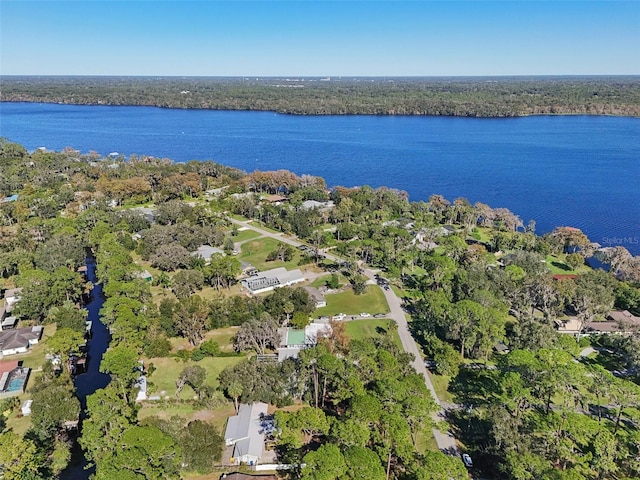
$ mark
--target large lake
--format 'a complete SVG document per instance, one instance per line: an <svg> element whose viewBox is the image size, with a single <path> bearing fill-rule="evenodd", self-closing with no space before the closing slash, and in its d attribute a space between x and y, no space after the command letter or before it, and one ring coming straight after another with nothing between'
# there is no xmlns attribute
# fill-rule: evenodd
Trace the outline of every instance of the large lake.
<svg viewBox="0 0 640 480"><path fill-rule="evenodd" d="M23 145L30 150L43 146L57 151L69 145L85 153L93 149L100 153L143 154L169 158L176 161L212 160L248 171L282 169L322 176L330 186L382 185L407 190L411 200L427 200L431 194L441 194L450 200L459 197L508 208L521 217L525 224L532 218L537 222L537 233L545 233L559 225L580 227L592 240L605 245L623 245L636 255L640 254L640 119L624 117L548 116L501 119L395 116L294 116L263 112L176 110L147 107L77 106L52 104L0 103L0 135Z"/></svg>

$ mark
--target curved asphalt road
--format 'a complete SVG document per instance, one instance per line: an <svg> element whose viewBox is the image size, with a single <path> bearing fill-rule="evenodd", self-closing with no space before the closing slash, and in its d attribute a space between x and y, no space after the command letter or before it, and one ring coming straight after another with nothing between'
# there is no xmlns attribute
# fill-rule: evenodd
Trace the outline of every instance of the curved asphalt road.
<svg viewBox="0 0 640 480"><path fill-rule="evenodd" d="M436 393L430 378L430 374L425 366L418 346L410 332L401 300L391 288L382 290L390 309L389 317L397 323L399 336L405 352L413 354L415 359L412 364L417 373L424 375L425 383L439 408L432 416L433 420L437 422L445 418L445 408ZM252 225L252 221L240 221L229 217L232 223L255 231L266 237L272 238L297 247L305 244L281 233L274 233ZM451 455L459 455L456 439L449 433L444 433L433 427L433 435L440 450ZM364 274L375 284L376 271L369 269L365 269ZM334 261L343 261L343 259L332 254L324 253L327 258Z"/></svg>

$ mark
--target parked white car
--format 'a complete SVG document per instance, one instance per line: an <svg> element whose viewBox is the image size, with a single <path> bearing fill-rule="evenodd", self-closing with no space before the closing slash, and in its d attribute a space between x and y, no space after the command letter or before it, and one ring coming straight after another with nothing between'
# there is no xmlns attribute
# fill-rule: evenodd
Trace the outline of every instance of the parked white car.
<svg viewBox="0 0 640 480"><path fill-rule="evenodd" d="M334 321L335 320L341 321L347 316L343 313L339 313L339 314L333 316Z"/></svg>
<svg viewBox="0 0 640 480"><path fill-rule="evenodd" d="M468 454L464 453L463 455L462 453L462 458L463 462L467 468L472 468L473 466L473 462L471 458Z"/></svg>
<svg viewBox="0 0 640 480"><path fill-rule="evenodd" d="M360 317L366 318L371 317L371 314L366 312L362 312L361 314L360 312Z"/></svg>

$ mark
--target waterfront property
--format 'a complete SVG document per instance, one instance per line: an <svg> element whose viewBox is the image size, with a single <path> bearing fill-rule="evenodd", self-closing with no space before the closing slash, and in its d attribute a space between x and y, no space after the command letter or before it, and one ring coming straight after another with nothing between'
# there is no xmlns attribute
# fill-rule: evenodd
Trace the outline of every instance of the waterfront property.
<svg viewBox="0 0 640 480"><path fill-rule="evenodd" d="M225 438L226 446L234 446L231 463L234 464L240 464L257 465L263 457L264 452L265 430L262 424L267 413L268 404L260 402L250 404L241 404L237 415L229 417L225 433Z"/></svg>

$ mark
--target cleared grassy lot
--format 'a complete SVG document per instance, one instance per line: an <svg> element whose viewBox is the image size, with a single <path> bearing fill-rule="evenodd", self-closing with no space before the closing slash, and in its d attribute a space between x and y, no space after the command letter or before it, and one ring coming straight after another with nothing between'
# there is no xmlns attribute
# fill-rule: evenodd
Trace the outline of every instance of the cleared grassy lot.
<svg viewBox="0 0 640 480"><path fill-rule="evenodd" d="M148 364L152 363L156 369L147 379L153 387L149 393L176 398L176 380L184 368L191 365L198 365L202 367L208 372L204 383L217 389L218 386L218 376L221 371L228 366L234 365L242 361L245 357L207 357L198 362L186 361L186 362L176 358L152 358L148 360ZM196 394L190 386L185 386L180 394L177 398L185 400L193 398Z"/></svg>
<svg viewBox="0 0 640 480"><path fill-rule="evenodd" d="M291 260L287 262L277 261L266 262L266 259L270 252L276 249L280 242L274 239L266 237L248 241L242 244L241 252L237 257L238 259L249 263L259 270L267 270L280 267L284 267L289 270L298 268L298 263L300 259L300 252L296 249Z"/></svg>
<svg viewBox="0 0 640 480"><path fill-rule="evenodd" d="M397 327L394 321L387 319L360 319L346 322L346 334L353 340L361 340L373 338L378 338L386 336L391 336L394 342L398 347L402 348L400 339L397 332Z"/></svg>
<svg viewBox="0 0 640 480"><path fill-rule="evenodd" d="M320 308L315 311L315 316L331 316L340 313L344 313L348 315L356 315L362 312L366 312L372 314L389 312L389 308L383 293L381 289L375 285L368 285L365 293L361 295L355 295L351 289L349 289L339 293L326 295L327 306Z"/></svg>
<svg viewBox="0 0 640 480"><path fill-rule="evenodd" d="M234 326L230 327L222 328L210 331L205 334L205 340L213 340L217 342L221 350L227 352L232 352L233 350L232 338L236 333L239 327ZM173 353L179 349L190 349L194 348L188 343L188 340L182 337L174 337L170 339Z"/></svg>

